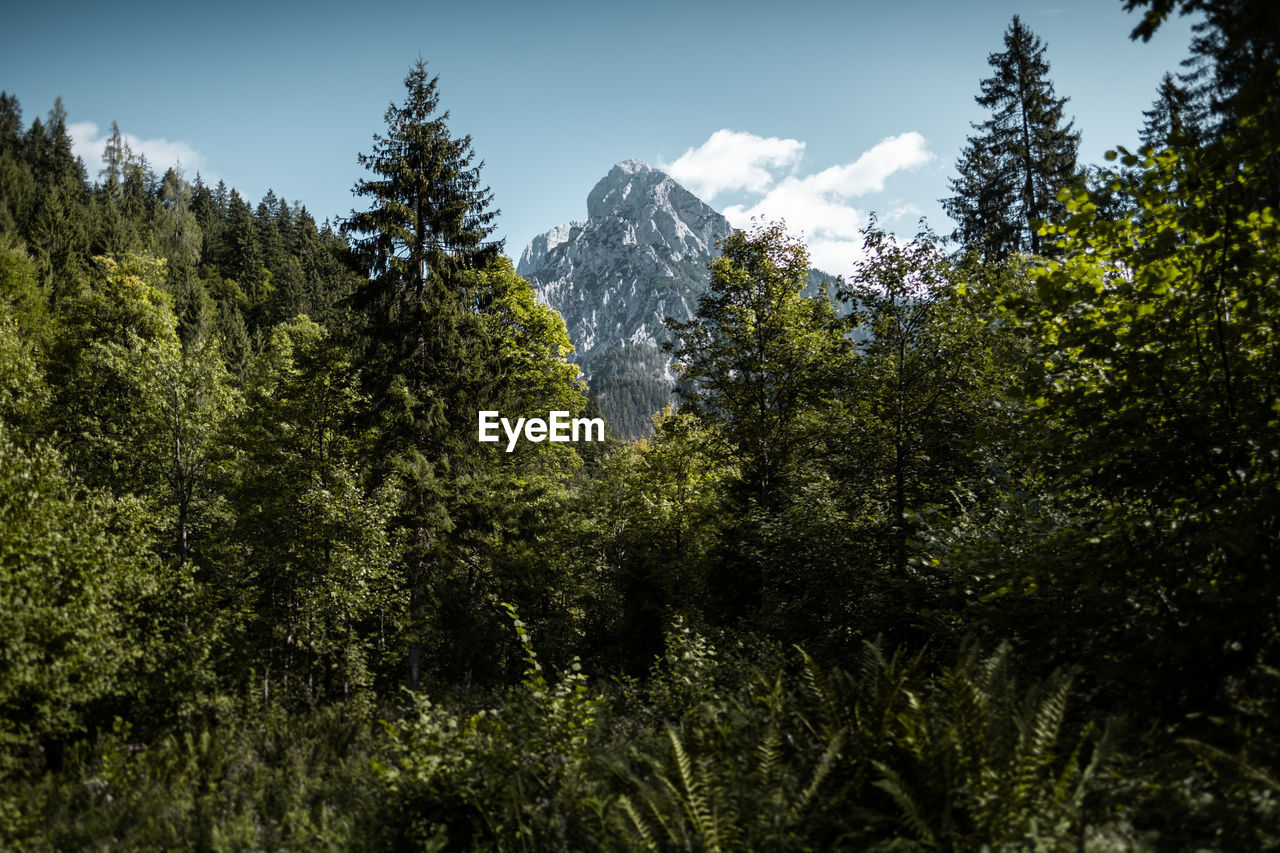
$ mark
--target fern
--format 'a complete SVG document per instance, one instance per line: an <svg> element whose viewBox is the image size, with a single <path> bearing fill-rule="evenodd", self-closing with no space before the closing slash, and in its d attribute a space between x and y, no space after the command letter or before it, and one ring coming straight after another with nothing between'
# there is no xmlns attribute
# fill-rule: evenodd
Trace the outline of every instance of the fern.
<svg viewBox="0 0 1280 853"><path fill-rule="evenodd" d="M799 822L813 802L820 787L831 771L843 745L844 733L837 733L824 751L810 778L810 782L791 804L788 810L789 814L793 821Z"/></svg>
<svg viewBox="0 0 1280 853"><path fill-rule="evenodd" d="M776 725L770 725L761 743L757 745L756 750L758 759L757 770L761 785L767 789L773 782L778 771L781 759L781 748L782 740Z"/></svg>
<svg viewBox="0 0 1280 853"><path fill-rule="evenodd" d="M820 710L822 722L821 731L822 736L828 739L849 728L849 722L843 703L839 701L827 676L812 657L803 649L797 646L803 662L805 683L811 696L816 702Z"/></svg>
<svg viewBox="0 0 1280 853"><path fill-rule="evenodd" d="M883 778L874 784L886 792L898 806L904 820L919 842L929 846L936 846L937 841L924 816L924 811L898 772L881 762L872 762L881 773Z"/></svg>
<svg viewBox="0 0 1280 853"><path fill-rule="evenodd" d="M638 813L630 799L627 795L621 795L618 801L620 806L629 818L631 825L639 836L644 849L657 853L659 848L649 828L647 821Z"/></svg>
<svg viewBox="0 0 1280 853"><path fill-rule="evenodd" d="M1019 745L1020 752L1016 774L1018 782L1016 794L1018 805L1028 806L1039 787L1039 778L1053 760L1053 751L1057 744L1062 722L1065 715L1071 679L1067 677L1060 677L1030 718L1020 715L1017 719L1022 736Z"/></svg>

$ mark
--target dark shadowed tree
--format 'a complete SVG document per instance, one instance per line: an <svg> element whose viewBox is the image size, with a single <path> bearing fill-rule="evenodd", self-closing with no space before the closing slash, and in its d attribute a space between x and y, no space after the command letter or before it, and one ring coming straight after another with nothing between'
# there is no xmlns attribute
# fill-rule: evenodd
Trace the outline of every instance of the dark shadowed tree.
<svg viewBox="0 0 1280 853"><path fill-rule="evenodd" d="M953 236L968 247L978 249L985 258L998 260L1020 250L1037 255L1043 250L1036 224L1062 212L1057 193L1077 180L1076 155L1080 137L1069 120L1064 123L1064 109L1067 99L1055 96L1043 42L1015 16L1004 36L1005 51L988 55L994 75L982 81L977 103L991 111L991 117L974 127L979 133L971 137L957 164L958 176L949 183L956 195L941 201L948 213L959 224Z"/></svg>

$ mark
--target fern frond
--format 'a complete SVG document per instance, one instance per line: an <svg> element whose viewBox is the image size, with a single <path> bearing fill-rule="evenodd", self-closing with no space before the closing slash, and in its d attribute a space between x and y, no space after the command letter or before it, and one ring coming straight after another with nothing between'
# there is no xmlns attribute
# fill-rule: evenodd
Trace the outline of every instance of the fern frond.
<svg viewBox="0 0 1280 853"><path fill-rule="evenodd" d="M663 805L642 790L641 796L644 805L652 816L657 826L667 838L673 848L687 847L687 835L677 831L678 827L672 823ZM659 778L676 796L676 802L680 801L678 793L668 778L659 774Z"/></svg>
<svg viewBox="0 0 1280 853"><path fill-rule="evenodd" d="M878 761L872 763L881 773L883 778L874 784L889 794L897 805L906 824L915 835L918 842L928 846L937 846L936 837L923 818L922 810L915 800L904 781L898 773L886 765Z"/></svg>
<svg viewBox="0 0 1280 853"><path fill-rule="evenodd" d="M645 849L657 853L659 849L647 823L634 807L629 797L622 795L619 799L619 804L630 820Z"/></svg>
<svg viewBox="0 0 1280 853"><path fill-rule="evenodd" d="M1178 741L1193 752L1213 771L1215 762L1231 766L1248 778L1261 783L1273 791L1280 792L1280 784L1264 770L1252 764L1239 756L1230 754L1219 748L1194 739L1184 738Z"/></svg>
<svg viewBox="0 0 1280 853"><path fill-rule="evenodd" d="M832 769L844 742L844 732L839 732L830 742L815 767L809 783L792 804L789 810L790 817L794 821L799 821L812 803L820 786Z"/></svg>
<svg viewBox="0 0 1280 853"><path fill-rule="evenodd" d="M978 669L984 691L991 693L993 688L1011 683L1012 679L1009 674L1009 668L1012 650L1011 645L1005 640L998 646L994 652L979 665Z"/></svg>
<svg viewBox="0 0 1280 853"><path fill-rule="evenodd" d="M780 761L782 738L776 725L770 724L762 740L756 747L758 758L757 772L761 782L766 788L772 785Z"/></svg>
<svg viewBox="0 0 1280 853"><path fill-rule="evenodd" d="M1043 769L1052 762L1065 713L1071 682L1070 676L1058 676L1056 685L1052 686L1048 694L1040 703L1033 716L1028 719L1020 715L1019 727L1022 731L1015 777L1018 781L1014 796L1019 803L1027 803L1036 785L1036 778ZM1029 702L1027 710L1033 707Z"/></svg>
<svg viewBox="0 0 1280 853"><path fill-rule="evenodd" d="M707 849L715 851L720 849L720 835L714 809L704 791L704 787L674 728L668 727L667 732L672 745L674 755L683 790L676 790L669 780L665 780L680 799L696 833L703 838Z"/></svg>
<svg viewBox="0 0 1280 853"><path fill-rule="evenodd" d="M842 703L838 701L827 676L818 664L804 649L796 646L804 662L804 680L809 692L818 705L823 718L822 735L829 738L834 734L848 727L848 719Z"/></svg>
<svg viewBox="0 0 1280 853"><path fill-rule="evenodd" d="M1080 752L1093 733L1094 727L1091 721L1085 727L1063 766L1053 787L1053 802L1054 806L1073 805L1078 805L1072 783L1080 774L1079 766Z"/></svg>
<svg viewBox="0 0 1280 853"><path fill-rule="evenodd" d="M1072 802L1073 806L1079 808L1083 803L1084 797L1097 770L1105 764L1110 757L1116 737L1116 727L1113 720L1107 722L1098 740L1095 744L1090 761L1078 779Z"/></svg>

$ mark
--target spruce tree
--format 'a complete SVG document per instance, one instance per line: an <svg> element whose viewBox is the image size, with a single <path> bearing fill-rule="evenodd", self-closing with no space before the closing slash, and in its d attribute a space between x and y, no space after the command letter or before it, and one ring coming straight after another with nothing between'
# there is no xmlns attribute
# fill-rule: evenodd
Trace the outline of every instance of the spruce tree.
<svg viewBox="0 0 1280 853"><path fill-rule="evenodd" d="M461 273L482 268L501 251L501 243L489 240L497 211L490 209L491 192L482 186L469 135L454 139L447 126L448 112L439 110L438 77L428 75L425 62L418 60L405 79L406 96L402 105L391 104L386 113L387 136L375 135L373 152L359 156L359 162L373 174L357 183L353 192L372 201L368 210L354 214L342 227L370 281L356 294L355 303L367 314L372 341L370 378L382 387L369 389L375 405L399 395L413 414L405 424L412 435L399 435L413 447L423 448L422 439L429 436L438 451L441 433L457 405L458 382L467 342L461 328L466 305Z"/></svg>
<svg viewBox="0 0 1280 853"><path fill-rule="evenodd" d="M1197 148L1203 140L1202 125L1202 111L1193 91L1178 82L1172 74L1166 72L1158 89L1157 96L1150 109L1143 112L1144 122L1141 132L1142 143L1160 150L1168 147L1179 148Z"/></svg>
<svg viewBox="0 0 1280 853"><path fill-rule="evenodd" d="M372 198L372 207L349 218L344 227L372 279L363 301L378 299L405 304L433 301L433 292L445 288L461 269L478 268L501 250L501 243L488 241L498 210L490 210L491 192L480 184L479 173L482 163L475 164L470 137L453 138L446 124L450 113L439 111L438 76L428 77L425 61L419 60L404 80L407 95L403 105L391 105L385 114L388 136L374 135L374 151L357 158L374 176L357 182L355 194Z"/></svg>
<svg viewBox="0 0 1280 853"><path fill-rule="evenodd" d="M1004 37L1005 51L988 55L995 75L982 81L977 103L991 111L991 117L973 128L980 132L971 138L957 163L958 177L949 183L956 196L941 200L949 215L959 223L952 237L980 251L985 258L997 260L1021 250L1038 254L1043 250L1036 223L1053 218L1061 209L1056 197L1060 189L1078 180L1076 158L1080 136L1070 121L1063 123L1066 98L1057 98L1048 74L1044 43L1015 16Z"/></svg>
<svg viewBox="0 0 1280 853"><path fill-rule="evenodd" d="M405 485L400 520L407 534L406 570L411 620L407 630L409 683L418 686L421 652L430 630L426 622L435 590L429 579L451 574L447 537L456 527L459 485L475 462L474 426L477 408L468 390L473 378L497 373L497 365L484 365L468 308L467 272L483 268L502 246L489 239L496 210L490 210L491 192L481 185L469 135L455 139L447 126L448 112L439 110L438 77L430 75L420 59L405 77L405 101L386 110L386 135L375 135L372 153L358 156L371 175L355 184L354 193L371 200L370 208L347 219L342 228L369 280L354 295L354 305L365 314L368 338L364 375L371 406L378 420L380 475L398 474Z"/></svg>
<svg viewBox="0 0 1280 853"><path fill-rule="evenodd" d="M1184 149L1200 147L1206 150L1198 158L1206 167L1218 170L1229 184L1238 182L1239 151L1254 151L1249 191L1237 201L1255 208L1280 205L1280 87L1280 5L1273 0L1125 0L1125 10L1145 9L1142 19L1130 36L1147 41L1173 11L1200 16L1192 27L1191 56L1183 63L1189 70L1180 76L1186 88L1184 95L1198 112L1200 127L1199 138L1183 140Z"/></svg>

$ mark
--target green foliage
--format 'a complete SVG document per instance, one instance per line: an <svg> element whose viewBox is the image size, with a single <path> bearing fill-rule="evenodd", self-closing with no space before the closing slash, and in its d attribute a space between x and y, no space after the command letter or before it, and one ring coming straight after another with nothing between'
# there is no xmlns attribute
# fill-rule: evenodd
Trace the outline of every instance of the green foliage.
<svg viewBox="0 0 1280 853"><path fill-rule="evenodd" d="M566 360L573 350L562 317L538 300L530 284L515 273L510 260L502 257L484 268L462 275L464 292L474 302L477 357L483 358L487 369L469 378L476 386L468 395L481 407L499 411L511 419L521 416L542 417L552 410L568 411L571 417L581 416L586 406L585 385L578 376L578 367ZM522 460L520 466L531 472L571 472L576 462L570 445L520 442L516 457L536 457ZM506 449L498 443L489 448L497 459Z"/></svg>
<svg viewBox="0 0 1280 853"><path fill-rule="evenodd" d="M104 845L133 850L227 851L253 849L328 851L376 849L368 775L371 736L365 727L331 712L292 716L275 707L244 705L237 716L142 744L122 720L93 744L93 751L68 774L5 784L0 796L19 807L21 817L0 830L0 843L32 851L100 848Z"/></svg>
<svg viewBox="0 0 1280 853"><path fill-rule="evenodd" d="M1271 208L1233 207L1225 194L1186 180L1182 157L1167 151L1142 157L1123 153L1123 160L1142 169L1142 181L1133 189L1138 214L1129 220L1105 220L1085 195L1068 198L1069 219L1049 231L1058 242L1060 258L1032 271L1035 294L1007 300L1008 311L1028 328L1037 348L1024 378L1026 397L1033 405L1027 432L1037 456L1054 476L1056 494L1072 519L1052 533L1047 550L1062 556L1044 573L1049 582L1094 591L1096 605L1107 609L1090 643L1116 649L1144 641L1160 679L1148 683L1168 699L1208 688L1224 664L1221 649L1240 664L1270 647L1277 592L1273 579L1277 442L1277 354L1272 327L1280 307L1275 298L1277 224ZM1194 624L1199 652L1175 638Z"/></svg>
<svg viewBox="0 0 1280 853"><path fill-rule="evenodd" d="M302 316L274 328L267 347L248 369L246 407L230 427L235 450L226 473L236 517L219 548L240 574L221 591L230 607L247 611L247 625L258 653L242 661L259 669L264 690L311 701L338 696L350 700L370 689L377 647L384 646L373 626L397 622L402 605L391 566L396 550L390 520L399 495L394 481L370 492L357 472L358 460L370 441L350 426L362 401L357 375L345 351L324 328ZM286 525L292 535L279 536Z"/></svg>
<svg viewBox="0 0 1280 853"><path fill-rule="evenodd" d="M720 700L708 704L705 687L693 692L677 727L665 729L665 754L647 753L648 773L631 766L633 790L618 800L631 845L653 849L815 849L842 842L864 849L1075 849L1091 817L1086 795L1095 788L1108 748L1089 728L1068 736L1063 729L1070 680L1059 675L1023 691L1010 673L1007 647L986 658L971 650L937 678L927 678L918 665L868 643L855 673L825 672L804 652L799 679L759 669L746 679L728 675L703 640L687 637L676 640L666 682L676 685L697 668L696 684L720 683Z"/></svg>
<svg viewBox="0 0 1280 853"><path fill-rule="evenodd" d="M0 658L0 760L7 770L39 744L56 751L64 740L85 730L95 705L130 690L130 675L147 651L146 634L138 630L144 608L157 590L157 568L136 505L98 492L83 492L62 473L59 455L44 442L25 448L10 439L8 427L0 423L0 634L6 638Z"/></svg>
<svg viewBox="0 0 1280 853"><path fill-rule="evenodd" d="M985 461L981 446L991 421L1001 379L995 337L981 311L980 297L959 284L965 274L941 253L935 237L927 229L910 242L898 241L873 226L864 232L864 258L840 296L851 303L850 321L868 332L845 388L858 437L850 441L848 467L853 467L860 486L883 508L876 512L885 528L881 546L896 575L906 572L909 543L914 542L925 522L940 528L956 513L955 489L983 472Z"/></svg>
<svg viewBox="0 0 1280 853"><path fill-rule="evenodd" d="M684 395L706 421L721 427L731 458L741 471L745 493L767 509L777 505L795 462L819 443L822 425L817 411L829 400L834 378L847 359L848 343L841 334L830 299L803 296L808 270L808 255L803 246L786 235L781 225L773 224L748 233L736 232L724 240L721 256L711 264L711 285L690 322L669 324L679 340L674 359L681 378L689 384Z"/></svg>
<svg viewBox="0 0 1280 853"><path fill-rule="evenodd" d="M49 402L50 393L38 360L38 353L25 337L26 327L8 303L0 301L0 422L6 423L18 438L33 438L41 424Z"/></svg>
<svg viewBox="0 0 1280 853"><path fill-rule="evenodd" d="M162 289L165 262L161 259L131 256L119 261L103 257L89 291L66 301L63 336L53 354L51 382L58 388L56 428L67 443L67 455L77 474L91 485L108 487L118 494L155 496L161 484L154 462L167 456L164 438L167 423L162 410L163 374L181 360L181 348L167 294Z"/></svg>
<svg viewBox="0 0 1280 853"><path fill-rule="evenodd" d="M522 685L498 707L460 716L418 694L411 694L412 706L403 721L387 725L386 759L375 764L375 773L390 797L385 821L391 835L387 840L395 848L536 850L598 847L600 839L600 785L587 774L596 725L596 705L576 660L554 685L548 681L532 647L530 633L512 605L503 605L515 628L526 666Z"/></svg>
<svg viewBox="0 0 1280 853"><path fill-rule="evenodd" d="M903 699L887 728L897 762L872 761L881 778L873 783L891 798L898 811L898 836L921 845L963 850L988 845L995 849L1075 849L1084 832L1085 796L1108 752L1107 739L1096 740L1089 725L1074 743L1061 736L1071 679L1058 674L1024 692L1018 690L1008 666L1008 646L983 659L971 649L954 668L948 670L917 700L915 693L905 688ZM876 665L884 666L882 655L869 652Z"/></svg>
<svg viewBox="0 0 1280 853"><path fill-rule="evenodd" d="M708 609L723 621L767 611L779 564L789 544L764 534L766 525L789 505L805 478L826 455L828 435L841 418L835 392L851 359L851 346L828 293L804 296L809 266L807 251L776 223L746 233L738 231L723 240L721 256L711 264L711 285L688 323L669 323L678 343L672 347L686 407L715 432L723 463L737 475L729 487L726 508L734 522L723 530L724 548L709 579Z"/></svg>
<svg viewBox="0 0 1280 853"><path fill-rule="evenodd" d="M1015 18L978 102L992 111L962 156L951 209L967 247L950 258L929 232L898 241L872 225L854 278L833 285L811 277L804 247L775 225L727 236L695 317L675 327L684 407L662 411L650 431L603 386L586 398L563 323L502 258L470 138L454 135L424 62L413 66L355 190L370 203L337 233L271 191L255 205L227 187L153 171L114 125L95 186L73 156L63 105L26 127L15 98L0 95L0 847L19 849L436 849L865 850L1272 849L1280 838L1276 718L1280 427L1275 34L1273 3L1143 0L1146 36L1175 8L1197 10L1194 75L1165 79L1142 134L1151 147L1078 178L1075 135L1049 82L1042 44ZM645 440L585 446L524 442L513 451L476 440L476 411L497 409L510 419L603 407ZM616 363L616 382L669 392ZM1115 744L1115 713L1129 715L1135 735Z"/></svg>

